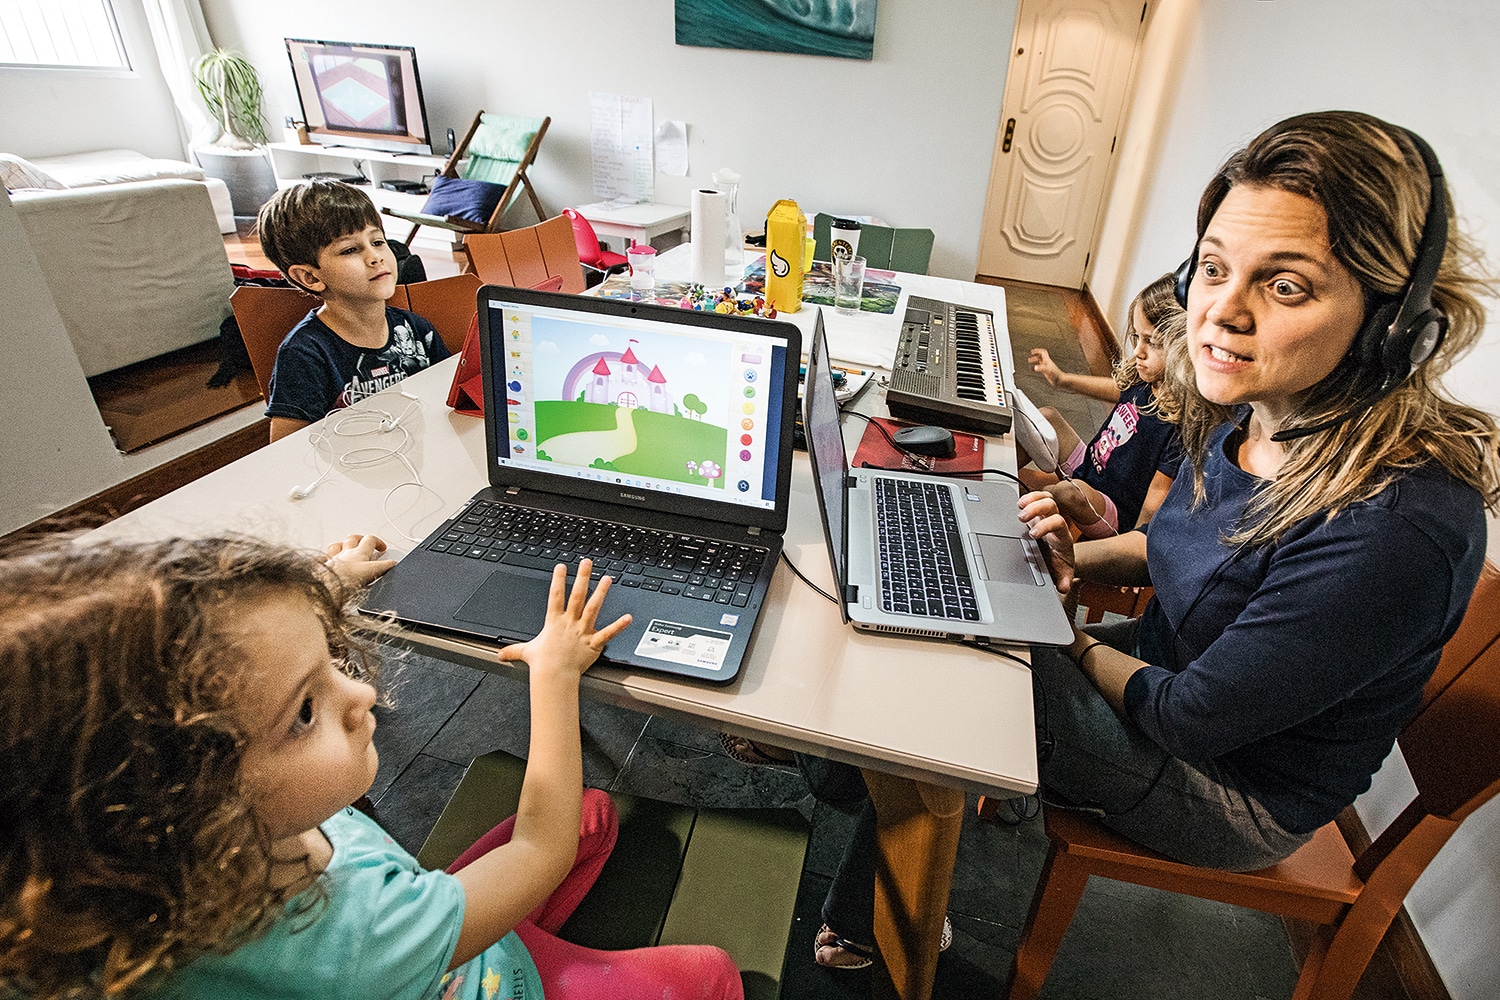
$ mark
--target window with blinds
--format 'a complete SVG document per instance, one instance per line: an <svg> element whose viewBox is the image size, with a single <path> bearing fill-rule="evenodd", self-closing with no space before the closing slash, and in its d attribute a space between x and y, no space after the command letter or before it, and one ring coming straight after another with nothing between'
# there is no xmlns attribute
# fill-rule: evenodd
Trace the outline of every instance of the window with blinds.
<svg viewBox="0 0 1500 1000"><path fill-rule="evenodd" d="M0 0L0 66L125 69L130 67L110 0Z"/></svg>

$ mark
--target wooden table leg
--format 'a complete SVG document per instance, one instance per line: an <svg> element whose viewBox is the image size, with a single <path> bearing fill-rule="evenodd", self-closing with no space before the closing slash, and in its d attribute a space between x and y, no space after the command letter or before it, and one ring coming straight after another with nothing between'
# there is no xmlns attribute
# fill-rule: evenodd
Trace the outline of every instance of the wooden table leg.
<svg viewBox="0 0 1500 1000"><path fill-rule="evenodd" d="M940 940L952 879L965 801L963 791L868 770L862 772L877 813L877 852L875 894L875 943L890 980L877 975L874 979L877 995L893 987L899 1000L929 1000L932 993Z"/></svg>

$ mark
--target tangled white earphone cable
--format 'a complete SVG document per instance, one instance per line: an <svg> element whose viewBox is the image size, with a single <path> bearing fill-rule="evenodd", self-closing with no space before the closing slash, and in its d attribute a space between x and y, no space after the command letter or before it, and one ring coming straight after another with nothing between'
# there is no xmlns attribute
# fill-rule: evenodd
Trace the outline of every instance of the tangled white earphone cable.
<svg viewBox="0 0 1500 1000"><path fill-rule="evenodd" d="M308 497L337 472L374 467L394 459L404 466L411 478L390 488L382 501L381 510L386 522L408 541L419 544L423 536L415 536L397 524L389 509L391 501L398 491L411 487L431 495L438 501L434 511L420 515L413 523L413 528L445 509L442 496L421 481L420 474L405 453L412 441L412 434L403 424L413 411L421 412L421 400L401 390L399 394L409 402L398 414L375 408L332 411L308 434L315 467L320 448L326 445L332 456L328 465L313 482L304 486L294 485L289 492L289 500L299 501ZM360 437L396 432L401 436L395 445L366 444L340 453L334 439Z"/></svg>

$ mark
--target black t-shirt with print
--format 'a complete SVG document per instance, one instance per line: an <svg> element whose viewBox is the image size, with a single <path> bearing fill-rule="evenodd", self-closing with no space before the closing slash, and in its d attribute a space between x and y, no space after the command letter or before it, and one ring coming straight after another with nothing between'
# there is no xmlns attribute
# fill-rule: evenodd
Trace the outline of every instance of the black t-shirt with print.
<svg viewBox="0 0 1500 1000"><path fill-rule="evenodd" d="M314 422L333 410L347 406L449 357L449 351L430 323L409 311L386 307L388 338L383 349L360 348L342 339L312 311L286 337L278 348L265 415Z"/></svg>

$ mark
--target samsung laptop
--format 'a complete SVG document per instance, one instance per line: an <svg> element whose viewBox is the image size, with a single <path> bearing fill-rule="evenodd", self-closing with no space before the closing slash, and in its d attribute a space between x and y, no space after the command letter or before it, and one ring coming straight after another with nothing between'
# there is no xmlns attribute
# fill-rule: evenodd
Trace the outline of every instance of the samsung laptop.
<svg viewBox="0 0 1500 1000"><path fill-rule="evenodd" d="M600 621L630 612L635 620L604 651L609 663L719 682L729 682L739 670L775 568L788 515L791 457L801 333L790 323L500 286L484 286L478 296L489 483L373 586L362 610L390 614L404 623L503 641L527 640L541 631L553 565L593 558L595 575L615 578Z"/></svg>
<svg viewBox="0 0 1500 1000"><path fill-rule="evenodd" d="M1073 633L1037 545L1018 518L1018 488L1011 483L948 479L905 472L849 469L820 312L817 319L806 372L804 415L808 451L814 469L821 512L845 620L863 630L944 640L987 639L1061 645L1073 641Z"/></svg>

